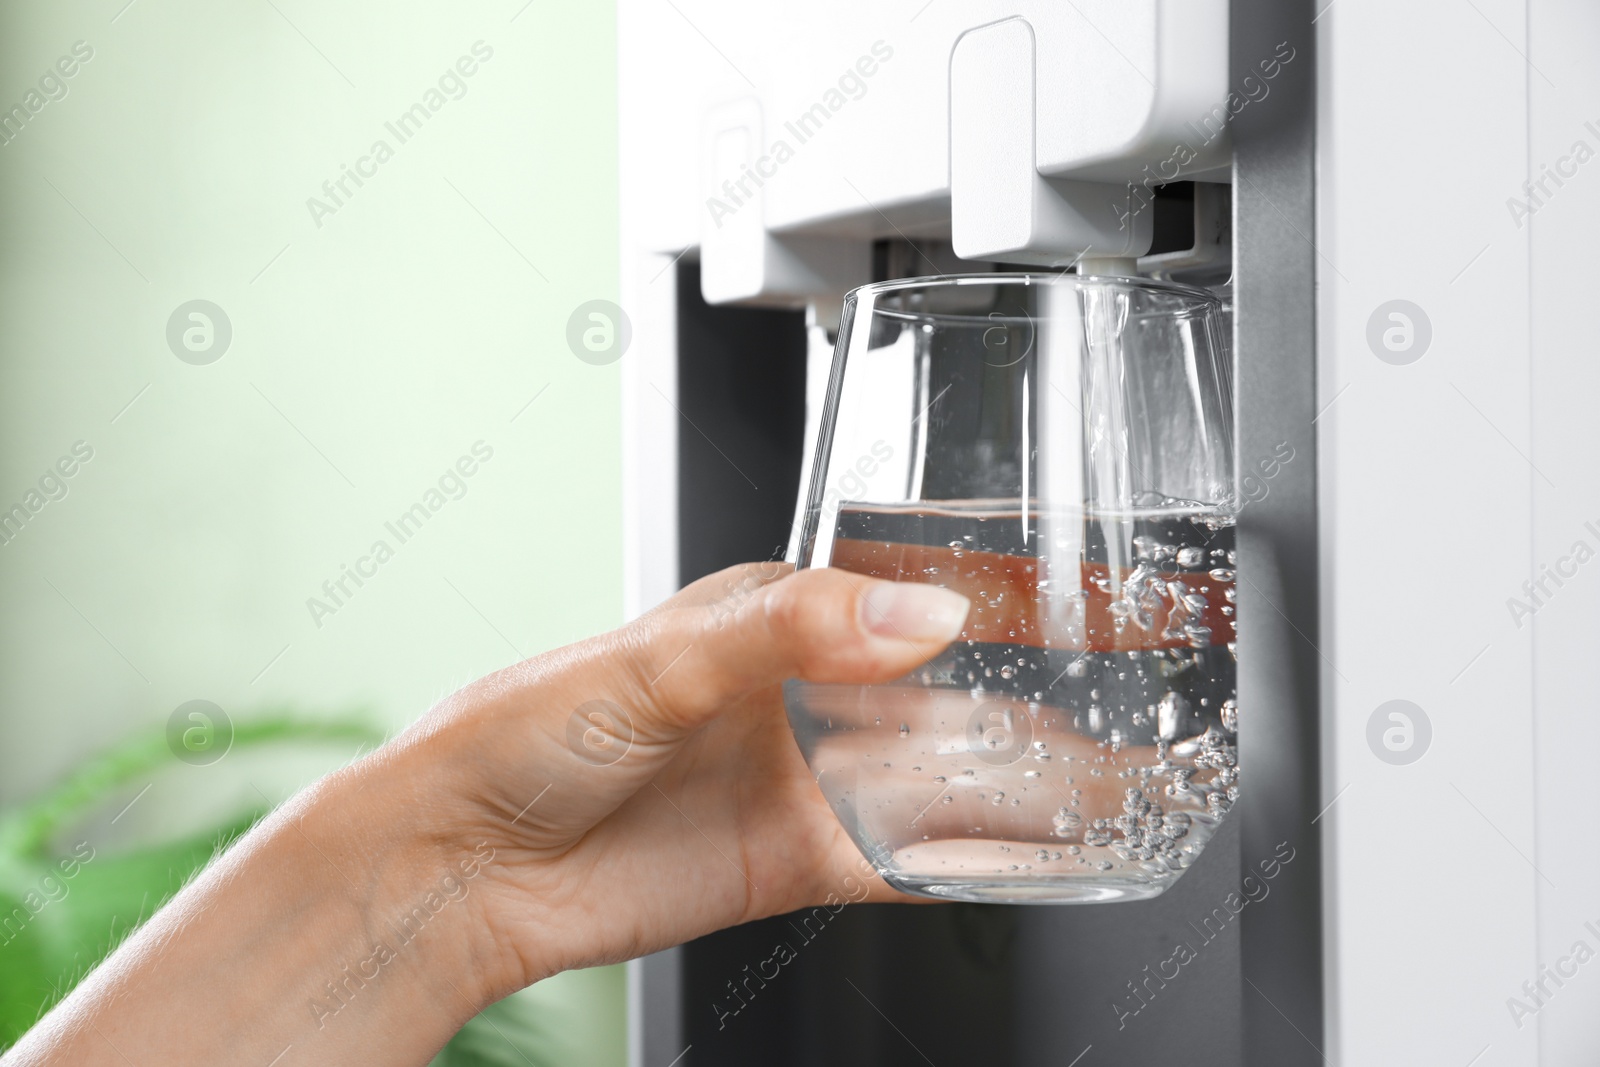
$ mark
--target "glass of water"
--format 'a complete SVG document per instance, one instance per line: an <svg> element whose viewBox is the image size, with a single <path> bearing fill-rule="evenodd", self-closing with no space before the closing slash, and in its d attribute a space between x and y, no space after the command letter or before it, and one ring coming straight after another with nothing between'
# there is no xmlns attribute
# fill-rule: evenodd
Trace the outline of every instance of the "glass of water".
<svg viewBox="0 0 1600 1067"><path fill-rule="evenodd" d="M1157 895L1195 861L1238 797L1235 605L1233 405L1225 306L1208 291L1141 279L1018 274L987 274L889 282L858 288L847 300L793 556L798 568L827 566L884 579L935 584L963 593L973 604L962 634L942 655L906 676L882 685L787 684L786 709L803 753L844 828L890 883L907 892L964 900L1057 903L1141 899Z"/></svg>

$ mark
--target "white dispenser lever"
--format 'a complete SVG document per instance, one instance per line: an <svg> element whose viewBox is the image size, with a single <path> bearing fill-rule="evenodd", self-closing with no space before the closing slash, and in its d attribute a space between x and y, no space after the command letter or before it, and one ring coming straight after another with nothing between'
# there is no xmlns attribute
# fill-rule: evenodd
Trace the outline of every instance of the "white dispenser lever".
<svg viewBox="0 0 1600 1067"><path fill-rule="evenodd" d="M1039 172L1037 161L1037 102L1034 31L1026 19L1012 18L968 31L956 43L950 65L951 228L955 252L964 259L1064 265L1081 256L1131 258L1149 251L1153 234L1153 212L1141 209L1132 184L1049 178Z"/></svg>

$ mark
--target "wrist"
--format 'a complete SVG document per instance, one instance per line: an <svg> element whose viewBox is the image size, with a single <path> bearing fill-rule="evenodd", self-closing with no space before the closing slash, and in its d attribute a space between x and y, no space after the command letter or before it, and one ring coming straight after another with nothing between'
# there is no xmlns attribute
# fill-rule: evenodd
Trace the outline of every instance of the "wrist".
<svg viewBox="0 0 1600 1067"><path fill-rule="evenodd" d="M313 803L334 837L360 842L375 888L364 908L364 924L383 972L415 960L416 979L465 1010L461 1023L486 1006L550 974L528 958L526 930L541 909L540 895L507 875L512 858L520 876L545 866L516 846L511 821L516 814L491 811L474 785L484 755L467 742L482 732L459 722L452 730L418 731L325 781Z"/></svg>
<svg viewBox="0 0 1600 1067"><path fill-rule="evenodd" d="M300 862L339 870L336 876L355 902L357 935L351 939L337 968L312 989L305 1009L323 1030L366 999L385 1002L383 1010L416 1019L419 1012L450 1032L501 996L500 963L492 945L486 945L470 904L499 851L483 837L455 832L439 787L425 776L409 774L404 762L379 756L375 762L363 761L319 785L299 812L288 812L310 853Z"/></svg>

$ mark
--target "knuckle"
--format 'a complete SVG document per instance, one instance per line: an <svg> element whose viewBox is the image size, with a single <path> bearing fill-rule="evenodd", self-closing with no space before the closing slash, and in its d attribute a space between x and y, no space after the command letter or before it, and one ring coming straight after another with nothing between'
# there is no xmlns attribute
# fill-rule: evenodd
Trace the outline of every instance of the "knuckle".
<svg viewBox="0 0 1600 1067"><path fill-rule="evenodd" d="M674 599L676 607L701 609L711 629L720 630L736 619L763 589L785 573L784 565L769 563L745 563L729 567L700 579L679 593Z"/></svg>
<svg viewBox="0 0 1600 1067"><path fill-rule="evenodd" d="M611 683L628 696L633 710L647 721L657 722L670 718L670 707L655 682L671 658L681 650L671 647L682 628L667 615L653 615L642 617L614 632L609 647L603 650L602 661Z"/></svg>
<svg viewBox="0 0 1600 1067"><path fill-rule="evenodd" d="M608 635L609 639L599 651L599 657L614 681L624 687L636 700L648 693L649 662L652 656L652 650L659 642L655 636L662 628L657 620L647 617L635 621Z"/></svg>
<svg viewBox="0 0 1600 1067"><path fill-rule="evenodd" d="M801 635L804 627L807 608L806 599L803 594L805 582L782 582L768 588L762 600L765 620L769 632L776 638L783 640L793 639Z"/></svg>
<svg viewBox="0 0 1600 1067"><path fill-rule="evenodd" d="M768 588L764 598L768 628L773 640L782 647L794 670L802 677L818 677L836 672L841 658L849 659L849 638L855 631L854 615L856 594L842 574L827 568L801 572Z"/></svg>

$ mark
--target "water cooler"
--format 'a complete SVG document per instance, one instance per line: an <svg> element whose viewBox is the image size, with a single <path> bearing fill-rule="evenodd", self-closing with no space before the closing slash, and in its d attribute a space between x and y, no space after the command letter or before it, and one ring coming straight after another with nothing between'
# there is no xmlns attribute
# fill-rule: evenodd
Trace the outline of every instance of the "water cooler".
<svg viewBox="0 0 1600 1067"><path fill-rule="evenodd" d="M1239 520L1240 748L1245 797L1197 866L1155 901L1101 906L849 906L823 920L783 916L713 935L630 965L631 1058L638 1067L857 1065L1379 1064L1524 1065L1592 1062L1600 1039L1600 855L1589 845L1586 664L1600 631L1600 431L1591 411L1600 376L1584 314L1600 270L1582 239L1600 230L1599 11L1573 0L912 0L738 4L725 0L619 0L623 303L634 332L623 363L629 611L643 611L686 582L733 562L783 556L844 292L870 280L998 269L1145 273L1217 289L1231 301L1244 507ZM778 941L794 958L770 967Z"/></svg>

